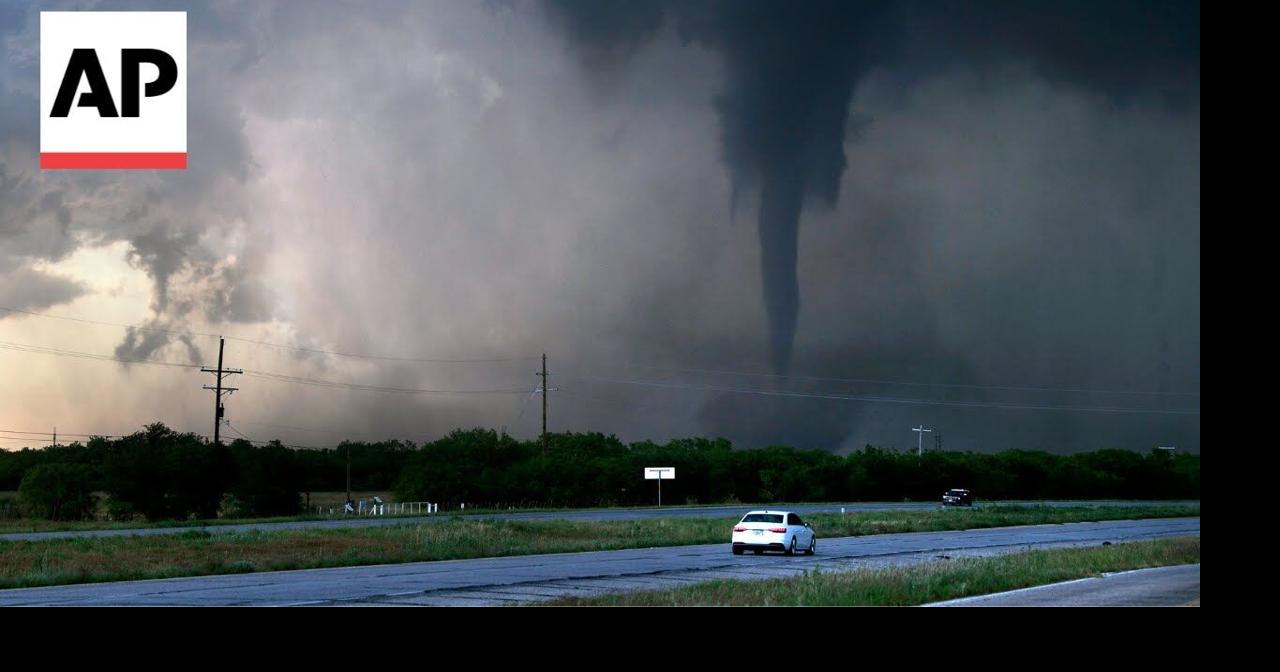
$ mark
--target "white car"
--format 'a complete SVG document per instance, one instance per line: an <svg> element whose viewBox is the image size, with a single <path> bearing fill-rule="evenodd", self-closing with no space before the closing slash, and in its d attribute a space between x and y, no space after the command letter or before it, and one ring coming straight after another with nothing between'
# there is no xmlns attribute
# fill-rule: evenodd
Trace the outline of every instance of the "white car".
<svg viewBox="0 0 1280 672"><path fill-rule="evenodd" d="M732 552L737 556L749 549L759 554L766 550L777 550L792 556L799 548L807 555L813 555L816 550L816 535L811 527L794 512L766 510L749 511L733 529L732 542Z"/></svg>

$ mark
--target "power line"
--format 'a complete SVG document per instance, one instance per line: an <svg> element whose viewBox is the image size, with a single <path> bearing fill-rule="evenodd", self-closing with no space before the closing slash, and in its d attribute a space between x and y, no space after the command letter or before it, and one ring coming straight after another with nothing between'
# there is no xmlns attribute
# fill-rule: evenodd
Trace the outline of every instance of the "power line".
<svg viewBox="0 0 1280 672"><path fill-rule="evenodd" d="M1061 393L1185 397L1201 397L1197 392L1168 392L1137 390L1103 390L1026 385L989 385L813 376L710 369L632 365L620 365L620 368L649 370L664 372L688 373L795 380L873 384L915 387ZM475 358L429 358L377 355L345 352L300 346L235 336L222 336L226 339L256 345L314 354L377 361L431 363L440 364L513 362L537 360L538 356ZM1 311L38 317L175 335L219 338L217 334L186 330L169 329L88 319L62 315L56 315L0 306ZM114 359L127 363L141 363L162 364L153 360L134 360ZM162 363L169 366L190 366L180 364Z"/></svg>
<svg viewBox="0 0 1280 672"><path fill-rule="evenodd" d="M244 420L248 424L307 432L315 432L345 436L344 441L350 441L351 436L360 436L371 437L378 436L368 432L346 432L327 429L300 427L296 426L272 424L249 420ZM322 447L281 443L287 447L315 450L331 450L337 447ZM408 439L382 436L384 437L377 439L370 439L369 442L392 441L412 442L412 439ZM253 443L270 444L272 441L262 441L251 439L243 434L237 428L231 427L235 432L243 438ZM227 424L230 428L233 424L227 420Z"/></svg>
<svg viewBox="0 0 1280 672"><path fill-rule="evenodd" d="M409 388L382 386L291 376L273 373L250 371L246 370L243 374L247 377L258 379L328 388L391 393L465 395L510 394L525 394L527 390L515 388L481 389L449 389Z"/></svg>
<svg viewBox="0 0 1280 672"><path fill-rule="evenodd" d="M517 425L522 418L524 413L527 408L528 402L540 391L540 385L534 387L530 392L528 396L524 398L524 400L520 406L520 410L515 421L511 424Z"/></svg>
<svg viewBox="0 0 1280 672"><path fill-rule="evenodd" d="M478 394L524 394L526 390L517 388L499 389L464 389L460 390L440 389L390 387L321 379L299 377L270 372L245 370L241 373L247 377L289 383L331 388L394 393L471 395ZM121 358L91 353L0 341L0 348L24 352L130 364L137 364L196 369L203 368L197 364L185 364L158 360Z"/></svg>
<svg viewBox="0 0 1280 672"><path fill-rule="evenodd" d="M234 427L230 421L225 421L228 428L243 439L248 441L252 443L270 443L268 442L259 442L244 434Z"/></svg>
<svg viewBox="0 0 1280 672"><path fill-rule="evenodd" d="M1077 388L1058 388L1043 386L1020 386L922 382L875 379L829 377L706 369L646 366L642 365L618 365L619 368L649 370L663 372L692 373L791 380L876 384L918 387L936 387L988 390L1104 394L1154 396L1199 397L1200 393L1182 392L1167 392L1132 390L1100 390Z"/></svg>
<svg viewBox="0 0 1280 672"><path fill-rule="evenodd" d="M36 441L41 437L52 437L52 432L40 432L16 430L0 429L0 442L9 441ZM73 433L58 431L60 435L75 437L115 439L127 438L133 435L119 435L96 433ZM249 438L228 422L227 426L243 439L255 444L269 445L272 441L264 441ZM305 449L322 449L320 447L282 443L285 447ZM196 432L184 432L174 429L181 434L191 434L209 440L212 437ZM22 434L35 436L4 436L4 434Z"/></svg>
<svg viewBox="0 0 1280 672"><path fill-rule="evenodd" d="M137 364L194 369L201 368L196 364L188 364L159 360L117 357L56 348L0 341L0 349L4 349L39 354L45 354L102 361L110 361L129 364Z"/></svg>
<svg viewBox="0 0 1280 672"><path fill-rule="evenodd" d="M44 318L115 327L172 335L219 338L257 345L301 352L339 357L370 360L443 364L515 362L536 360L537 356L519 357L465 358L433 358L390 356L343 352L274 342L235 336L222 336L215 334L187 330L169 329L139 325L133 325L59 315L54 315L0 306L0 311L8 312Z"/></svg>
<svg viewBox="0 0 1280 672"><path fill-rule="evenodd" d="M1040 410L1117 413L1184 415L1200 415L1200 410L1180 410L1086 407L1007 403L999 402L981 402L915 399L864 395L810 393L710 385L673 383L665 382L614 379L595 377L577 377L570 380L663 388L684 389L784 397L926 405L989 408L997 409Z"/></svg>
<svg viewBox="0 0 1280 672"><path fill-rule="evenodd" d="M96 434L84 433L58 432L60 434L65 436L91 438L95 437L112 438L121 438L125 435ZM0 429L0 433L5 434L16 434L52 437L54 433L48 432L35 432L15 430Z"/></svg>
<svg viewBox="0 0 1280 672"><path fill-rule="evenodd" d="M268 441L253 439L240 431L229 420L225 423L227 427L242 439L254 444L269 445L274 441ZM318 450L322 448L310 446L287 444L280 442L281 446L292 448L314 450Z"/></svg>
<svg viewBox="0 0 1280 672"><path fill-rule="evenodd" d="M301 427L297 426L268 423L250 420L242 420L243 423L265 427L306 432L330 434L348 437L353 436L364 436L368 437L379 436L371 432L352 432L330 429ZM383 439L390 440L410 440L408 439L388 439L384 436Z"/></svg>
<svg viewBox="0 0 1280 672"><path fill-rule="evenodd" d="M89 324L117 327L141 331L173 335L218 338L216 334L205 333L186 330L174 330L142 325L134 325L60 315L56 315L0 306L0 311L31 316Z"/></svg>
<svg viewBox="0 0 1280 672"><path fill-rule="evenodd" d="M275 343L231 336L226 336L227 339L241 342L302 352L348 358L384 361L446 364L515 362L536 360L536 357L505 357L483 358L436 358L402 357L349 353Z"/></svg>
<svg viewBox="0 0 1280 672"><path fill-rule="evenodd" d="M278 442L283 447L296 449L315 450L328 449L332 450L332 448L322 448L311 446L284 443L277 440L273 441L261 440L253 439L244 434L229 421L226 422L227 427L242 439L252 444L265 445L270 445L274 442Z"/></svg>
<svg viewBox="0 0 1280 672"><path fill-rule="evenodd" d="M596 376L580 376L569 380L574 380L658 388L694 389L741 394L758 394L758 396L826 399L837 401L855 401L983 408L1008 408L1012 410L1096 412L1119 413L1154 413L1158 415L1201 415L1198 410L1158 410L1154 408L1134 408L1055 406L1051 404L1026 404L995 402L974 402L870 396L866 394L835 394L798 392L684 383L662 383L662 381L613 379ZM526 389L453 389L397 388L286 375L265 371L244 371L244 375L252 378L325 388L360 390L366 392L421 394L526 394ZM127 364L140 364L182 367L195 370L197 366L150 360L129 360L61 349L0 342L0 347L50 355L90 358L94 360L123 362Z"/></svg>

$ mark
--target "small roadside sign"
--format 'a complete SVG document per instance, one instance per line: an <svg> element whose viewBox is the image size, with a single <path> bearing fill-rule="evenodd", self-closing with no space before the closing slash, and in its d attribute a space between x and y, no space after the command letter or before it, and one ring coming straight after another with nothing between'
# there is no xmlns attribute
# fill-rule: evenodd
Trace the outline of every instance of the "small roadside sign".
<svg viewBox="0 0 1280 672"><path fill-rule="evenodd" d="M663 480L670 480L675 478L675 469L670 467L666 468L661 468L651 467L644 470L646 480L658 480L658 506L661 507L661 484Z"/></svg>

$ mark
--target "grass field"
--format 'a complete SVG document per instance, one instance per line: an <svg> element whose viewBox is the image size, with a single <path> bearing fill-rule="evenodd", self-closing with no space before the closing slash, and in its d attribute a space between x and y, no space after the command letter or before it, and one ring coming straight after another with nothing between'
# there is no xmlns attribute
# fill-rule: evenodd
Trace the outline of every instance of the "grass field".
<svg viewBox="0 0 1280 672"><path fill-rule="evenodd" d="M103 519L80 521L56 521L28 518L0 518L0 534L46 532L149 528L203 527L224 525L340 519L342 514L329 515L326 509L323 515L317 515L316 507L333 507L336 512L345 500L345 493L341 491L311 492L311 504L308 510L300 515L266 518L240 518L228 517L213 519L167 520L148 521L140 518L128 520L107 520ZM492 509L469 507L465 511L441 509L440 515L473 515L493 513L566 511L571 509L558 508ZM379 496L388 504L386 516L397 516L391 505L395 503L394 494L388 491L352 491L353 500L371 500L374 495ZM1009 506L1000 502L982 502L969 512L1005 508ZM0 490L0 501L8 494L16 502L16 492ZM630 507L612 507L619 509L651 509L650 505ZM424 514L409 512L400 517L416 517ZM707 504L702 507L722 507L730 504ZM744 511L753 507L735 502ZM1082 502L1081 506L1107 506ZM1035 504L1024 504L1031 508Z"/></svg>
<svg viewBox="0 0 1280 672"><path fill-rule="evenodd" d="M149 528L198 527L273 522L288 522L337 519L345 517L340 510L345 500L345 491L311 492L310 504L303 503L303 513L298 515L266 518L225 517L212 519L166 520L149 521L139 517L128 520L106 520L105 507L100 511L98 520L71 521L56 521L34 518L0 518L0 534L19 533ZM374 496L381 497L387 506L383 515L390 517L417 517L425 515L420 508L399 513L393 508L397 501L391 491L352 491L352 500L371 502ZM510 512L516 509L489 509L471 506L464 509L439 510L440 515L467 515ZM562 508L525 508L518 511L534 512L567 510ZM11 491L0 491L0 502L7 493L16 505L17 495ZM317 507L324 510L317 513Z"/></svg>
<svg viewBox="0 0 1280 672"><path fill-rule="evenodd" d="M1098 575L1102 573L1200 562L1200 538L1192 537L1117 544L1099 547L1031 551L992 558L950 560L902 568L826 573L819 569L796 578L753 581L717 580L669 590L625 593L588 598L568 598L542 604L570 606L908 606L1017 589Z"/></svg>
<svg viewBox="0 0 1280 672"><path fill-rule="evenodd" d="M0 542L0 588L276 570L359 565L715 543L727 543L734 518L690 518L592 522L564 521L497 521L460 517L431 522L377 527L237 533L217 533L195 530L172 535L110 537ZM896 532L955 530L999 526L1199 515L1199 506L1041 508L1037 507L995 507L971 510L888 511L841 514L817 514L809 517L820 538Z"/></svg>
<svg viewBox="0 0 1280 672"><path fill-rule="evenodd" d="M56 521L28 518L0 519L0 534L4 533L146 528L151 527L189 527L270 522L281 522L328 519L341 516L320 515L316 513L316 507L330 507L339 512L347 494L343 491L310 492L310 506L305 504L302 515L265 518L225 518L194 520L170 520L148 521L144 519L116 520ZM353 501L365 500L370 501L377 495L389 504L395 501L393 493L386 491L352 491ZM9 496L16 504L18 494L13 491L0 491L0 501ZM106 511L104 506L100 506L99 517L105 517ZM99 493L99 502L105 504L105 495ZM388 507L388 516L392 514Z"/></svg>

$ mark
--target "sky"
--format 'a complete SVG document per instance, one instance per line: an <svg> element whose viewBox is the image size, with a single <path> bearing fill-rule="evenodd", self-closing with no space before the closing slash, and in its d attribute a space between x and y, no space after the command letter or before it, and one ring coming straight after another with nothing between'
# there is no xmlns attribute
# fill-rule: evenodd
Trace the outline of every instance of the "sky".
<svg viewBox="0 0 1280 672"><path fill-rule="evenodd" d="M540 355L548 355L550 431L598 431L633 440L722 435L745 447L781 444L845 453L868 444L914 449L919 425L945 450L1043 449L1057 452L1165 446L1200 452L1200 4L1179 2L753 2L401 1L0 2L0 18L0 431L0 449L31 444L14 431L125 435L151 422L212 434L212 375L221 334L234 376L223 435L323 447L347 438L431 440L457 427L487 426L531 439L541 430ZM39 11L181 9L188 11L188 170L182 171L43 171L39 169Z"/></svg>

